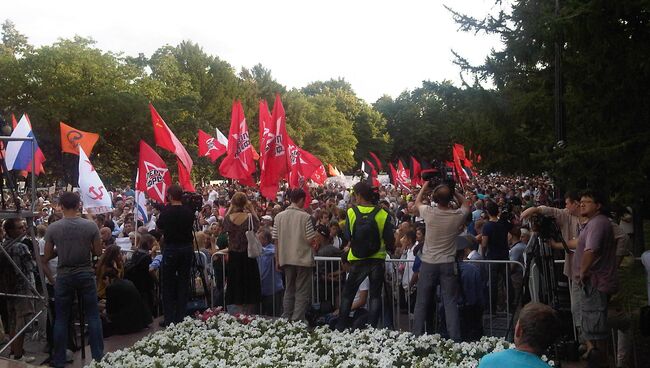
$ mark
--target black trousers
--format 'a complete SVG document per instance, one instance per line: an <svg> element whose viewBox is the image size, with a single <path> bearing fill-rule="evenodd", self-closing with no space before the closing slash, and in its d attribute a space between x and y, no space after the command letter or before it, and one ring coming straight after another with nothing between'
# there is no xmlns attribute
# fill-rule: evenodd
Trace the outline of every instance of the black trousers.
<svg viewBox="0 0 650 368"><path fill-rule="evenodd" d="M187 304L189 299L190 283L190 270L192 262L193 252L192 245L182 246L167 244L163 250L162 273L162 298L164 321L165 324L178 323L182 321L186 315Z"/></svg>

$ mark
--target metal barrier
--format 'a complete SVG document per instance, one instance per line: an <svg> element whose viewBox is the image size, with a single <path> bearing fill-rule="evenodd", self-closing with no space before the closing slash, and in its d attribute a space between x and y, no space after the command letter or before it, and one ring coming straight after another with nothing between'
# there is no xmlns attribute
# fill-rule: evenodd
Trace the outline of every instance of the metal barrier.
<svg viewBox="0 0 650 368"><path fill-rule="evenodd" d="M210 284L214 291L211 295L211 300L210 307L221 306L227 308L226 295L226 291L228 287L226 272L228 252L216 252L211 257L209 267L213 267L213 272L210 273L211 279ZM266 297L262 296L262 300L259 304L258 309L258 313L276 317L281 316L281 305L282 299L278 300L281 296L273 292L270 296L270 315L264 302ZM275 258L271 256L271 279L272 289L275 290L276 276L276 271ZM219 270L214 266L220 264L222 270ZM277 305L280 301L280 306Z"/></svg>
<svg viewBox="0 0 650 368"><path fill-rule="evenodd" d="M511 288L512 283L511 276L512 270L519 270L523 275L524 265L520 262L505 260L465 260L464 262L477 265L483 274L488 302L484 309L483 321L486 328L486 335L499 336L504 336L511 327L512 317L516 311L511 309ZM412 268L414 260L398 259L386 259L384 286L382 293L382 317L380 321L381 327L386 328L411 331L413 328L415 299L417 296L409 286L409 281L413 274ZM312 280L312 304L318 304L327 301L336 309L342 292L345 274L339 257L315 257L315 265ZM221 264L221 270L216 269L212 274L212 283L216 288L215 297L212 298L212 306L226 306L226 292L228 285L226 274L227 253L214 253L211 258L212 265ZM493 290L495 286L504 290L500 293L505 307L499 311L495 310L496 303L499 293ZM276 316L280 314L276 307L276 295L272 294L272 315ZM437 330L438 326L434 319L434 326L427 326L428 331ZM271 272L272 284L275 285L275 272ZM503 280L495 279L503 275ZM439 303L441 298L436 298ZM220 281L217 275L221 276Z"/></svg>

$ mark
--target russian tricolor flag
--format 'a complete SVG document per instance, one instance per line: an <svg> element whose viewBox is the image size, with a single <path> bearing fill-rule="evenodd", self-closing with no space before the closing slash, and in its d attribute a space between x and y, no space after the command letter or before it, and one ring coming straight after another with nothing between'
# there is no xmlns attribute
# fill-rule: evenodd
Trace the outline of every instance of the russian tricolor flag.
<svg viewBox="0 0 650 368"><path fill-rule="evenodd" d="M5 160L8 170L16 170L31 171L32 165L32 149L30 141L8 141L5 153ZM31 137L35 138L27 114L23 115L10 136L12 138L26 138ZM34 139L35 149L35 158L36 175L44 172L42 163L46 160L41 150L38 146L36 139Z"/></svg>

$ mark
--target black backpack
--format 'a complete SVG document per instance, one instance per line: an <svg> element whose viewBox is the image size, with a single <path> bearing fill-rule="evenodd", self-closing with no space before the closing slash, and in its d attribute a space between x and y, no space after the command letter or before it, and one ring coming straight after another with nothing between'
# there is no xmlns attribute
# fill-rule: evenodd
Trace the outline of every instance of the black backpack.
<svg viewBox="0 0 650 368"><path fill-rule="evenodd" d="M364 214L359 211L358 207L353 207L356 217L351 234L351 251L354 256L361 259L369 257L379 251L381 247L381 236L378 225L375 218L380 209L379 207L375 207L370 213Z"/></svg>

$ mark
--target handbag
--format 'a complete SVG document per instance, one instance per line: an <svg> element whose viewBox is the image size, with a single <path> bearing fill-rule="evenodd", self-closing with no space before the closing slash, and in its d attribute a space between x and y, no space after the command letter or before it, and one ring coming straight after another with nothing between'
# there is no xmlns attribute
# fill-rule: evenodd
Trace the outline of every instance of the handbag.
<svg viewBox="0 0 650 368"><path fill-rule="evenodd" d="M245 233L247 240L248 244L247 248L248 258L256 258L260 256L262 252L262 246L260 242L257 238L255 231L253 229L253 224L252 215L249 214L248 219L248 229Z"/></svg>

